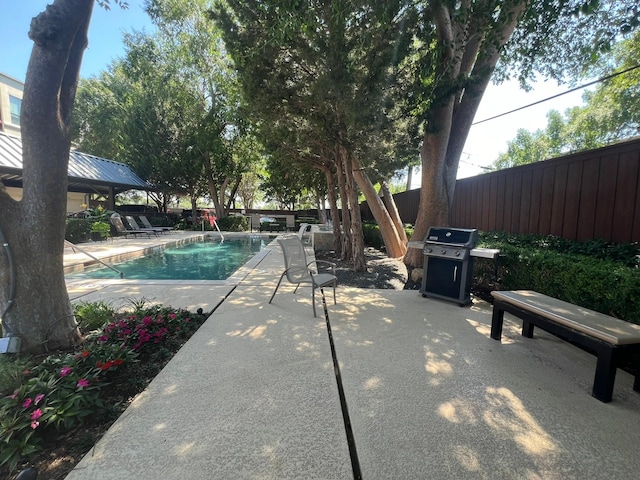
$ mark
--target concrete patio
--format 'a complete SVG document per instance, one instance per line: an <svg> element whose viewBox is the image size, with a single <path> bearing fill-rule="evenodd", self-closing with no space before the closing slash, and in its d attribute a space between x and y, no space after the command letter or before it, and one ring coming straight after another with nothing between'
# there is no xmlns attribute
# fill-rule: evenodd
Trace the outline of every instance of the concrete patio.
<svg viewBox="0 0 640 480"><path fill-rule="evenodd" d="M372 290L338 287L338 305L327 302L328 317L312 318L309 289L292 294L293 287L281 287L271 305L267 303L284 265L276 242L227 282L88 281L68 283L73 301L104 300L125 306L133 298L215 312L128 409L67 478L71 480L144 479L457 479L464 478L563 479L636 478L640 469L640 396L632 390L633 377L619 370L612 403L603 404L590 396L596 358L539 330L533 340L519 336L519 324L507 315L501 344L489 338L491 306L480 300L465 308L446 302L424 298L416 291ZM184 237L181 233L149 239L134 239L82 245L97 256L108 256L114 248L121 254ZM332 338L339 369L333 367ZM65 264L81 261L68 255Z"/></svg>

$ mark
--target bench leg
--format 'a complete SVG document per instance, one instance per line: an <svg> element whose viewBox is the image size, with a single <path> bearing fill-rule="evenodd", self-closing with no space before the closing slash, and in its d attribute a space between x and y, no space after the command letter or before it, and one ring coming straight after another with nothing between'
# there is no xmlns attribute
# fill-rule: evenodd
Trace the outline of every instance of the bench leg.
<svg viewBox="0 0 640 480"><path fill-rule="evenodd" d="M522 335L523 336L527 338L533 338L534 324L530 322L527 320L523 320Z"/></svg>
<svg viewBox="0 0 640 480"><path fill-rule="evenodd" d="M597 363L595 377L593 386L592 395L599 400L606 403L611 402L617 367L615 361L613 348L602 348L597 353Z"/></svg>
<svg viewBox="0 0 640 480"><path fill-rule="evenodd" d="M634 381L633 390L640 393L640 352L637 353L633 353L631 357L632 358L632 362L634 374Z"/></svg>
<svg viewBox="0 0 640 480"><path fill-rule="evenodd" d="M500 341L501 337L502 330L504 317L504 311L500 309L499 305L494 302L492 317L491 331L490 336L492 339Z"/></svg>

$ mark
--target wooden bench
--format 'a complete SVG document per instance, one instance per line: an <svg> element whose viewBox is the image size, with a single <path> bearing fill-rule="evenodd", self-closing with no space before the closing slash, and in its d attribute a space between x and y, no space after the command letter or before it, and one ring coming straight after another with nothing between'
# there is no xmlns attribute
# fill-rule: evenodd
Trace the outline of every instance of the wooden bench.
<svg viewBox="0 0 640 480"><path fill-rule="evenodd" d="M535 292L524 291L495 291L491 293L494 299L490 338L500 341L502 332L504 311L523 319L522 335L532 339L535 325L552 334L583 347L598 356L592 395L602 402L611 402L616 372L621 360L627 358L633 360L635 373L634 390L640 392L640 341L640 326Z"/></svg>

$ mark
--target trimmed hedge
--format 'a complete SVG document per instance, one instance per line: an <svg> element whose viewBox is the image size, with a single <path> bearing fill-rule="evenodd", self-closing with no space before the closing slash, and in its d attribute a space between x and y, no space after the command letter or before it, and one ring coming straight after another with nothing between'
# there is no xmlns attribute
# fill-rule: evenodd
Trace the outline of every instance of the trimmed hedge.
<svg viewBox="0 0 640 480"><path fill-rule="evenodd" d="M521 236L483 233L479 245L488 248L497 248L501 250L499 265L500 290L512 290L523 289L532 290L640 325L640 270L638 266L637 245L617 245L599 241L573 242L555 237L546 237L526 235ZM490 283L493 272L488 263L475 259L474 276L476 282Z"/></svg>
<svg viewBox="0 0 640 480"><path fill-rule="evenodd" d="M91 227L95 220L96 219L67 218L66 221L65 239L73 243L79 243L87 241L90 236Z"/></svg>
<svg viewBox="0 0 640 480"><path fill-rule="evenodd" d="M232 232L240 232L247 231L250 229L249 222L249 218L242 216L226 216L228 217L221 218L216 221L221 231Z"/></svg>

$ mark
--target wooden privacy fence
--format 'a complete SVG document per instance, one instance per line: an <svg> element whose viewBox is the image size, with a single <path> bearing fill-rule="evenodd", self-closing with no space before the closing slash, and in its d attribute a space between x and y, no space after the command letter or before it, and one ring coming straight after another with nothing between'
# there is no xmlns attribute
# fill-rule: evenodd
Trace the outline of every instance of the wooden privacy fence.
<svg viewBox="0 0 640 480"><path fill-rule="evenodd" d="M476 228L486 231L504 231L513 233L550 234L573 240L601 239L617 243L640 242L640 138L597 149L463 179L457 181L451 216L451 226L463 228ZM404 223L415 223L419 199L419 189L394 196ZM363 210L363 218L372 218L367 206Z"/></svg>

